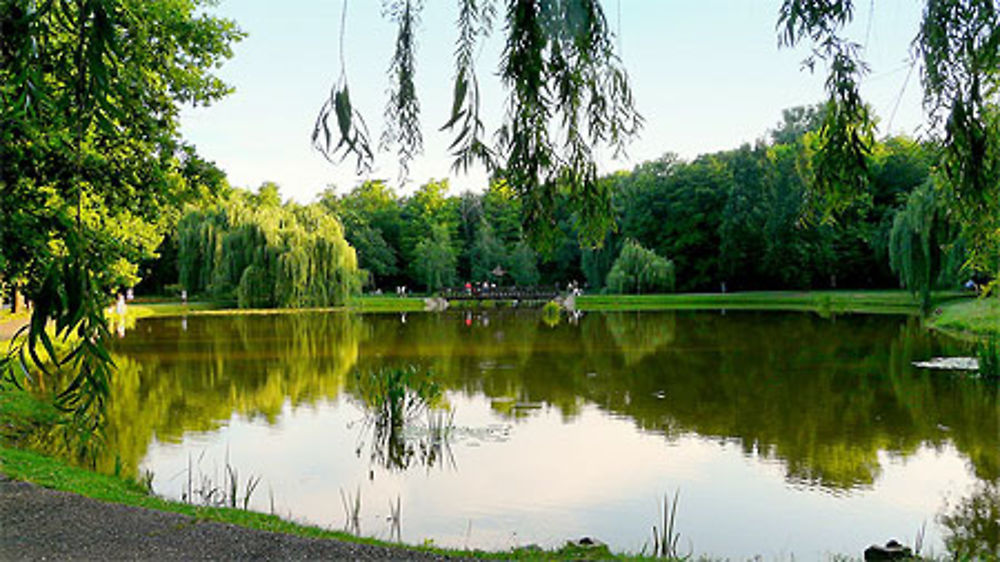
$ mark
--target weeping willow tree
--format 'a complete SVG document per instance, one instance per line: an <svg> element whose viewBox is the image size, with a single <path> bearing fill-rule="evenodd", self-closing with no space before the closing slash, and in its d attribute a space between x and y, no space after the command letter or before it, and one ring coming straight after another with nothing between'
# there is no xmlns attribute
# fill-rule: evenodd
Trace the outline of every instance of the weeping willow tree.
<svg viewBox="0 0 1000 562"><path fill-rule="evenodd" d="M675 276L674 265L672 261L658 255L653 251L644 248L637 242L629 239L624 245L618 257L608 274L606 283L610 290L617 293L640 293L644 291L673 291L675 283Z"/></svg>
<svg viewBox="0 0 1000 562"><path fill-rule="evenodd" d="M931 307L931 290L936 286L955 284L964 254L961 242L951 235L951 229L946 219L945 208L933 181L929 179L911 192L904 207L896 214L890 236L889 252L891 269L899 276L901 282L920 299L922 312L927 313Z"/></svg>
<svg viewBox="0 0 1000 562"><path fill-rule="evenodd" d="M188 212L179 223L179 272L181 285L192 294L203 294L214 298L235 299L241 308L297 308L339 306L360 289L362 273L358 268L355 250L346 242L340 222L319 205L300 206L291 203L282 205L275 186L265 184L257 194L237 191L226 201L212 208Z"/></svg>
<svg viewBox="0 0 1000 562"><path fill-rule="evenodd" d="M1000 23L1000 5L994 0L924 0L922 22L912 45L912 65L919 68L931 138L941 147L941 186L949 196L941 199L961 226L968 249L968 268L994 279L988 288L996 286L1000 213ZM803 62L810 69L820 62L827 64L828 113L822 122L814 165L817 177L810 196L824 201L830 211L842 211L855 201L869 199L867 159L872 147L872 119L860 95L860 85L869 72L862 44L849 39L847 28L854 19L856 0L783 0L779 13L778 29L781 45L811 44L812 54Z"/></svg>

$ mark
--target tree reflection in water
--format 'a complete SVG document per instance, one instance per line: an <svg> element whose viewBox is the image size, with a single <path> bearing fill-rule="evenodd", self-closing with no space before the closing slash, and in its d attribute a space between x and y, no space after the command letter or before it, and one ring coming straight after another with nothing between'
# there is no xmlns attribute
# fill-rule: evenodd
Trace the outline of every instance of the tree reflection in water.
<svg viewBox="0 0 1000 562"><path fill-rule="evenodd" d="M345 400L362 405L366 413L359 441L373 468L392 471L453 463L449 447L465 438L465 427L452 428L444 396L484 401L500 421L527 426L539 412L558 411L566 425L572 425L584 409L598 408L612 417L629 419L639 431L671 443L688 434L741 445L747 457L779 461L789 482L836 493L877 487L887 458L905 459L923 448L958 450L984 487L940 517L942 525L952 524L956 550L972 532L985 505L994 505L1000 470L1000 408L995 387L970 378L915 369L910 362L934 356L968 354L967 345L927 332L916 319L855 315L821 318L813 314L668 312L586 314L577 325L565 321L547 329L537 311L489 311L489 321L466 323L463 314L410 314L403 325L397 316L312 313L144 320L115 345L116 372L107 413L106 454L98 463L100 469L133 477L152 440L176 443L192 432L213 432L237 415L271 424L302 406L335 408ZM353 373L375 373L401 365L416 365L418 373L432 372L438 396L431 406L413 409L414 379L396 406L378 403Z"/></svg>
<svg viewBox="0 0 1000 562"><path fill-rule="evenodd" d="M953 506L946 509L939 517L939 521L946 530L944 541L948 552L957 560L1000 560L1000 479L990 482L979 482L970 496L963 499Z"/></svg>

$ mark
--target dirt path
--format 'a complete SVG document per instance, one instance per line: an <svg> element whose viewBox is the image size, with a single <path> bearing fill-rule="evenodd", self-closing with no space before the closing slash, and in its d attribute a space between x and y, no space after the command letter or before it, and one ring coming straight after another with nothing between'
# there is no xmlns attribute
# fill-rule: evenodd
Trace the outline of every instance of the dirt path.
<svg viewBox="0 0 1000 562"><path fill-rule="evenodd" d="M81 496L42 488L29 483L12 481L0 474L0 560L387 560L391 559L440 560L444 558L425 553L321 539L311 539L243 528L222 523L198 521L188 516L102 502Z"/></svg>
<svg viewBox="0 0 1000 562"><path fill-rule="evenodd" d="M21 327L27 325L30 319L29 317L20 317L15 319L6 321L0 322L0 342L11 339Z"/></svg>

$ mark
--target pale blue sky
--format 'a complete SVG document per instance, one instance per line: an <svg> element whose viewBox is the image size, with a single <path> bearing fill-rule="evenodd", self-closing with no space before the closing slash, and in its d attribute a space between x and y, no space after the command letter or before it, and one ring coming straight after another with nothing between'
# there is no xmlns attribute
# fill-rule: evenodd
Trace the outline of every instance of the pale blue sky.
<svg viewBox="0 0 1000 562"><path fill-rule="evenodd" d="M604 0L610 27L621 30L620 44L638 106L646 121L641 137L632 143L627 160L600 159L602 173L627 168L672 151L687 159L754 141L777 123L783 108L814 103L823 98L824 68L812 74L799 68L807 50L778 49L775 29L779 0ZM284 195L306 203L331 183L342 193L360 182L350 160L334 167L310 146L310 132L319 108L339 72L338 38L342 0L223 0L213 13L236 20L249 36L235 48L235 56L219 72L237 91L212 107L187 110L182 114L183 134L227 173L233 185L254 188L265 180L278 182ZM863 84L863 94L881 118L883 133L901 91L903 95L892 124L892 132L915 135L925 119L920 104L919 70L914 70L907 83L909 46L917 30L922 2L911 0L856 1L858 11L849 36L865 45L872 72ZM450 177L453 194L466 189L481 190L486 179L481 170L457 176L450 171L449 136L436 132L450 111L456 8L455 0L426 0L419 34L417 80L425 139L425 153L412 164L407 193L430 178ZM383 20L379 0L355 0L348 3L345 55L352 99L363 113L375 139L380 134L388 80L385 72L395 38L392 24ZM495 77L502 32L499 28L478 59L488 127L498 125L506 100ZM398 172L393 154L381 154L373 176L397 181Z"/></svg>

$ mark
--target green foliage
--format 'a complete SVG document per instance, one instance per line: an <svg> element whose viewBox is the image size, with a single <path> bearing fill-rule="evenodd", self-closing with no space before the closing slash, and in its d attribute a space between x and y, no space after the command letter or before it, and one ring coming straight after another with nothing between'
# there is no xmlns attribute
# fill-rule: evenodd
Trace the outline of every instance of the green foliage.
<svg viewBox="0 0 1000 562"><path fill-rule="evenodd" d="M542 307L542 319L544 323L550 327L558 325L561 319L562 308L556 301L549 301Z"/></svg>
<svg viewBox="0 0 1000 562"><path fill-rule="evenodd" d="M944 540L948 552L957 560L995 560L1000 558L1000 490L996 481L977 484L972 495L959 501L938 518L947 531Z"/></svg>
<svg viewBox="0 0 1000 562"><path fill-rule="evenodd" d="M978 359L979 375L985 378L993 380L1000 378L1000 343L995 335L990 335L986 341L977 343L976 348L976 355Z"/></svg>
<svg viewBox="0 0 1000 562"><path fill-rule="evenodd" d="M618 154L641 127L642 119L635 109L627 75L615 50L613 37L599 0L581 0L574 2L540 2L536 0L509 0L504 3L505 43L498 70L509 97L505 120L498 130L493 148L483 140L484 126L478 114L481 100L473 55L491 31L498 9L495 0L462 0L459 10L456 70L452 108L443 128L454 131L455 168L466 168L477 160L507 179L524 205L526 224L538 240L548 240L556 231L554 201L561 192L570 194L569 203L580 220L581 241L597 245L612 224L611 195L598 180L593 150L605 144ZM414 85L416 45L415 29L423 3L418 0L399 0L385 3L385 14L399 26L389 71L392 83L386 113L388 124L382 144L397 143L404 174L410 158L422 148L418 100ZM313 133L313 144L329 158L356 156L359 170L370 170L373 154L364 123L350 102L343 61L341 75L321 109ZM342 21L341 37L347 29ZM337 129L330 126L334 116Z"/></svg>
<svg viewBox="0 0 1000 562"><path fill-rule="evenodd" d="M644 248L635 241L630 240L625 243L619 256L608 275L607 285L610 290L620 293L664 292L673 290L675 284L673 263L651 251Z"/></svg>
<svg viewBox="0 0 1000 562"><path fill-rule="evenodd" d="M899 211L894 220L890 238L890 261L893 271L897 273L902 283L916 295L920 295L921 307L924 313L929 312L931 305L930 295L935 271L934 263L938 253L934 247L936 240L936 223L939 213L939 202L933 182L927 181L911 193L904 208Z"/></svg>
<svg viewBox="0 0 1000 562"><path fill-rule="evenodd" d="M416 279L431 292L455 284L457 257L448 232L444 225L435 225L431 230L429 237L422 239L418 242L414 251L414 261L411 266L414 271Z"/></svg>
<svg viewBox="0 0 1000 562"><path fill-rule="evenodd" d="M199 13L205 1L148 2L137 0L51 1L1 0L0 11L0 192L0 278L23 286L29 299L36 303L26 339L18 340L0 364L1 375L16 381L48 369L71 371L57 391L57 404L88 420L77 425L98 427L113 365L104 346L109 337L102 309L111 292L137 283L137 262L151 256L174 215L165 209L202 196L201 186L185 163L192 161L193 150L181 144L178 117L181 104L208 104L226 94L229 88L210 72L232 54L230 44L243 36L233 23ZM44 332L49 322L56 324L54 338ZM56 340L70 351L58 354Z"/></svg>
<svg viewBox="0 0 1000 562"><path fill-rule="evenodd" d="M536 265L537 263L537 256L528 243L522 240L515 245L508 258L508 274L515 285L526 286L533 286L538 284L540 280L540 275Z"/></svg>
<svg viewBox="0 0 1000 562"><path fill-rule="evenodd" d="M470 279L477 282L493 280L491 273L494 268L503 266L507 259L505 248L497 237L492 226L484 221L476 232L475 239L470 250Z"/></svg>
<svg viewBox="0 0 1000 562"><path fill-rule="evenodd" d="M375 286L385 279L397 279L400 271L400 237L402 225L399 201L394 191L382 181L373 180L364 182L346 194L339 198L329 189L321 196L320 203L339 218L344 227L345 237L357 253L359 266L371 275L370 283Z"/></svg>
<svg viewBox="0 0 1000 562"><path fill-rule="evenodd" d="M291 203L281 205L276 187L265 185L257 195L238 191L221 203L207 210L191 210L179 223L179 246L180 281L192 294L205 293L217 298L235 298L241 308L289 307L293 308L341 306L360 288L361 278L354 249L345 240L341 225L324 206L317 204L302 207Z"/></svg>
<svg viewBox="0 0 1000 562"><path fill-rule="evenodd" d="M925 107L931 118L931 132L942 149L940 168L945 180L942 187L949 191L947 209L958 216L969 251L969 264L977 271L993 277L996 273L996 234L1000 216L996 203L1000 191L1000 115L996 109L1000 99L1000 46L996 31L1000 26L1000 12L993 0L926 0L919 33L912 43L920 61ZM870 153L873 119L859 95L859 83L867 71L860 46L844 38L842 33L854 16L853 1L811 2L784 0L779 15L779 40L790 47L808 39L814 48L806 63L811 69L818 58L828 63L827 89L830 95L822 128L813 140L815 177L812 191L827 219L860 201L869 202L872 194L868 184L871 175L866 156Z"/></svg>
<svg viewBox="0 0 1000 562"><path fill-rule="evenodd" d="M581 223L566 192L554 198L555 231L545 249L530 245L524 225L524 203L505 180L493 180L485 192L450 195L446 181L429 181L408 197L399 197L382 181L367 181L340 197L328 189L320 203L341 218L347 240L357 249L360 265L370 273L371 287L422 286L484 281L523 285L563 283L586 279L592 292L601 289L627 238L675 262L679 290L718 290L724 282L729 290L898 286L889 259L890 233L898 208L913 189L927 181L935 155L931 146L898 136L873 144L868 159L870 200L853 202L832 222L814 221L814 153L810 144L817 134L827 110L823 104L786 110L771 137L778 140L706 155L688 163L671 154L600 179L603 188L612 194L615 230L604 235L601 247L580 249ZM950 227L941 231L942 282L951 280L965 256L961 240ZM443 278L438 282L422 259L429 255ZM507 274L499 279L492 274L497 265ZM446 245L442 233L434 234L435 226L448 232ZM454 277L449 255L454 254ZM420 260L415 251L422 242ZM234 288L239 278L230 279Z"/></svg>

